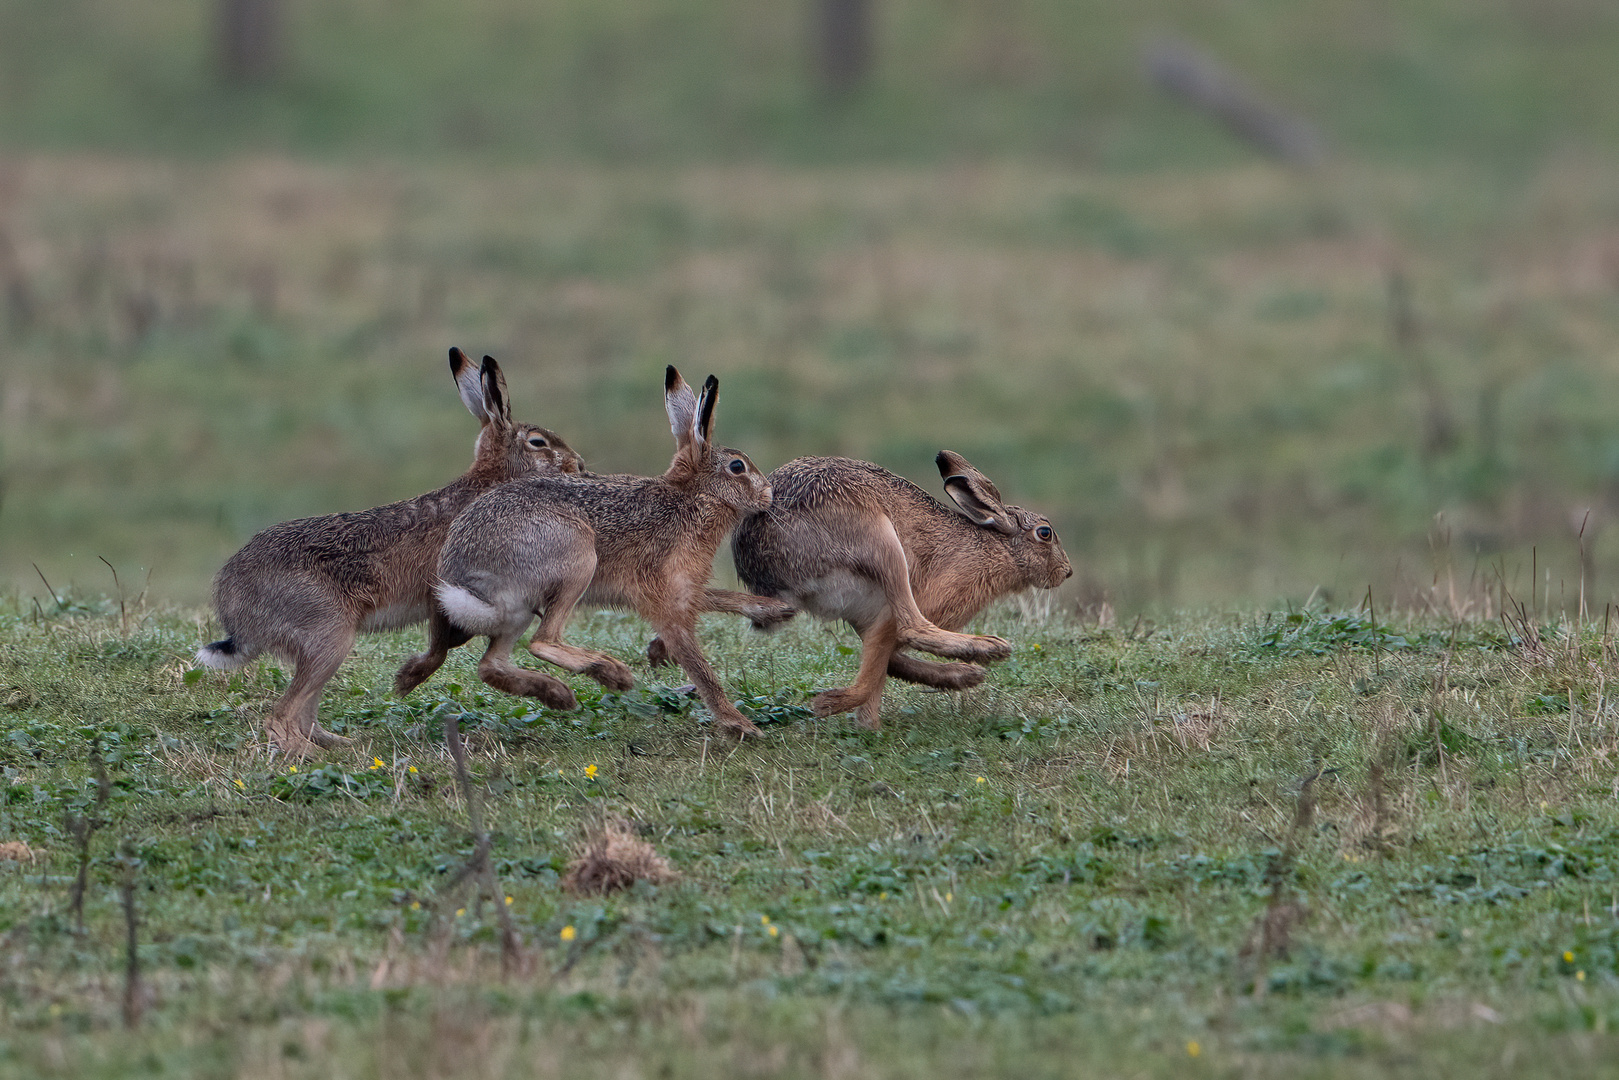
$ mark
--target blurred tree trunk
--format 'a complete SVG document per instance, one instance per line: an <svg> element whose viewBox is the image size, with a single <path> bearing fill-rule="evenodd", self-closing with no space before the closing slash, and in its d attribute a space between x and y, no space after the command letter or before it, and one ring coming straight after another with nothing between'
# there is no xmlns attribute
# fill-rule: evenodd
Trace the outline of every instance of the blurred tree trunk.
<svg viewBox="0 0 1619 1080"><path fill-rule="evenodd" d="M832 97L843 97L858 88L866 80L872 60L871 26L872 22L872 0L814 0L818 72L823 87Z"/></svg>
<svg viewBox="0 0 1619 1080"><path fill-rule="evenodd" d="M272 80L280 68L283 0L217 0L217 22L220 72L227 82L235 84L263 83Z"/></svg>

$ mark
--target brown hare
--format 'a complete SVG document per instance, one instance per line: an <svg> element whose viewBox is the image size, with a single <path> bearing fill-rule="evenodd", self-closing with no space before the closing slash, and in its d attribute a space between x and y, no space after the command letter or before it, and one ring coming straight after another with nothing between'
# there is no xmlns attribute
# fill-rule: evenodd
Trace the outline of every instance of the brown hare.
<svg viewBox="0 0 1619 1080"><path fill-rule="evenodd" d="M490 640L477 670L482 681L505 692L538 698L554 709L577 708L576 696L560 678L518 666L511 658L512 647L537 613L541 619L527 647L534 656L623 692L635 684L629 667L611 656L562 643L562 632L577 603L631 608L653 625L673 659L683 667L720 729L740 737L760 732L733 704L701 651L694 626L698 612L716 610L749 615L758 624L769 625L795 612L790 605L706 587L718 546L743 515L770 506L769 482L743 453L711 442L718 381L710 375L699 399L671 365L666 371L665 404L678 449L667 471L659 477L605 476L533 478L506 484L478 498L453 524L440 556L437 598L449 626L446 634L435 619L429 651L407 661L396 676L395 690L405 695L442 664L445 651L479 634Z"/></svg>
<svg viewBox="0 0 1619 1080"><path fill-rule="evenodd" d="M977 664L1006 658L1011 646L1002 639L957 632L992 599L1030 587L1055 588L1073 574L1070 563L1048 519L1003 502L995 485L957 453L941 450L936 459L945 488L960 511L952 512L922 489L875 464L838 457L800 458L779 467L768 478L774 496L769 511L746 518L734 533L733 552L738 575L753 593L785 600L821 618L846 620L864 641L859 671L853 686L823 691L811 702L818 717L856 710L859 724L878 729L882 688L888 676L943 689L965 689L980 684L986 672ZM904 650L918 650L973 663L938 663L911 656ZM657 661L661 650L655 641L648 656Z"/></svg>
<svg viewBox="0 0 1619 1080"><path fill-rule="evenodd" d="M481 493L508 480L537 473L579 472L582 460L550 429L512 422L504 378L495 360L486 356L480 369L459 349L449 350L450 367L464 404L481 423L470 470L447 486L415 498L359 512L333 514L285 522L259 532L225 563L214 582L214 606L228 637L202 647L195 656L200 664L219 669L236 669L264 651L295 664L294 678L265 721L269 738L279 749L302 756L313 746L330 747L349 742L318 725L320 691L350 653L359 632L394 629L424 620L436 611L432 595L439 550L454 518Z"/></svg>

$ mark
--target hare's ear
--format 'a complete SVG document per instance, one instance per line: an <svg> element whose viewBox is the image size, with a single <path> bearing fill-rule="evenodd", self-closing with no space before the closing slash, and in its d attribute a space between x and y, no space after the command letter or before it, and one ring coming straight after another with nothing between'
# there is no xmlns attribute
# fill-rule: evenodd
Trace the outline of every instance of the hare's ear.
<svg viewBox="0 0 1619 1080"><path fill-rule="evenodd" d="M506 384L503 373L493 357L486 355L483 360L480 376L481 396L484 410L489 422L498 423L509 428L511 424L510 407Z"/></svg>
<svg viewBox="0 0 1619 1080"><path fill-rule="evenodd" d="M452 375L457 385L459 395L467 408L480 422L487 423L490 418L486 410L480 370L459 348L453 347L449 350L449 362Z"/></svg>
<svg viewBox="0 0 1619 1080"><path fill-rule="evenodd" d="M683 449L697 442L698 400L675 367L671 365L666 370L665 398L666 410L678 448Z"/></svg>
<svg viewBox="0 0 1619 1080"><path fill-rule="evenodd" d="M979 526L991 528L1008 535L1018 533L1018 528L1010 511L1006 508L998 491L992 482L958 454L945 450L936 455L936 463L942 475L944 488L962 514Z"/></svg>
<svg viewBox="0 0 1619 1080"><path fill-rule="evenodd" d="M695 434L700 444L706 447L713 440L711 434L714 410L717 402L718 384L717 378L711 374L706 380L697 403Z"/></svg>

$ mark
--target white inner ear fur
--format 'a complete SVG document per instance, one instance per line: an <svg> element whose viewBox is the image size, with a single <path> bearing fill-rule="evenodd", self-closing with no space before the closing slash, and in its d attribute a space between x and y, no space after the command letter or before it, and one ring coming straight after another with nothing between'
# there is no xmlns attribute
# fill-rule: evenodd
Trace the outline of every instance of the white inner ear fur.
<svg viewBox="0 0 1619 1080"><path fill-rule="evenodd" d="M952 476L944 481L945 491L951 498L958 512L979 526L993 527L998 524L996 515L971 492L965 480L958 476Z"/></svg>
<svg viewBox="0 0 1619 1080"><path fill-rule="evenodd" d="M461 373L456 379L459 396L470 413L481 422L488 423L489 413L486 404L479 374L476 368L472 368Z"/></svg>

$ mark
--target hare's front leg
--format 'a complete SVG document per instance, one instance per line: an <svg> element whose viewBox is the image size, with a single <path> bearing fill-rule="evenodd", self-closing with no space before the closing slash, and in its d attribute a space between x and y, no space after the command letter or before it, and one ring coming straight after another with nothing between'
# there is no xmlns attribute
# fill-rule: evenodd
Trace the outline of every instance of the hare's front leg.
<svg viewBox="0 0 1619 1080"><path fill-rule="evenodd" d="M762 736L760 729L737 709L728 696L701 650L695 631L695 611L665 618L654 624L658 637L695 686L698 696L713 716L718 729L738 738Z"/></svg>
<svg viewBox="0 0 1619 1080"><path fill-rule="evenodd" d="M888 662L888 673L890 677L938 689L959 691L973 688L981 684L987 676L987 670L979 665L959 662L944 663L924 660L904 653L896 652Z"/></svg>
<svg viewBox="0 0 1619 1080"><path fill-rule="evenodd" d="M429 644L427 650L406 660L395 673L394 690L397 696L404 697L438 670L446 660L448 652L471 640L474 635L452 624L435 603L429 618Z"/></svg>
<svg viewBox="0 0 1619 1080"><path fill-rule="evenodd" d="M699 611L742 615L750 619L754 629L762 631L774 630L793 618L799 611L798 606L779 599L731 590L706 588L700 601ZM674 662L661 638L655 636L647 646L646 657L650 666L657 667Z"/></svg>

